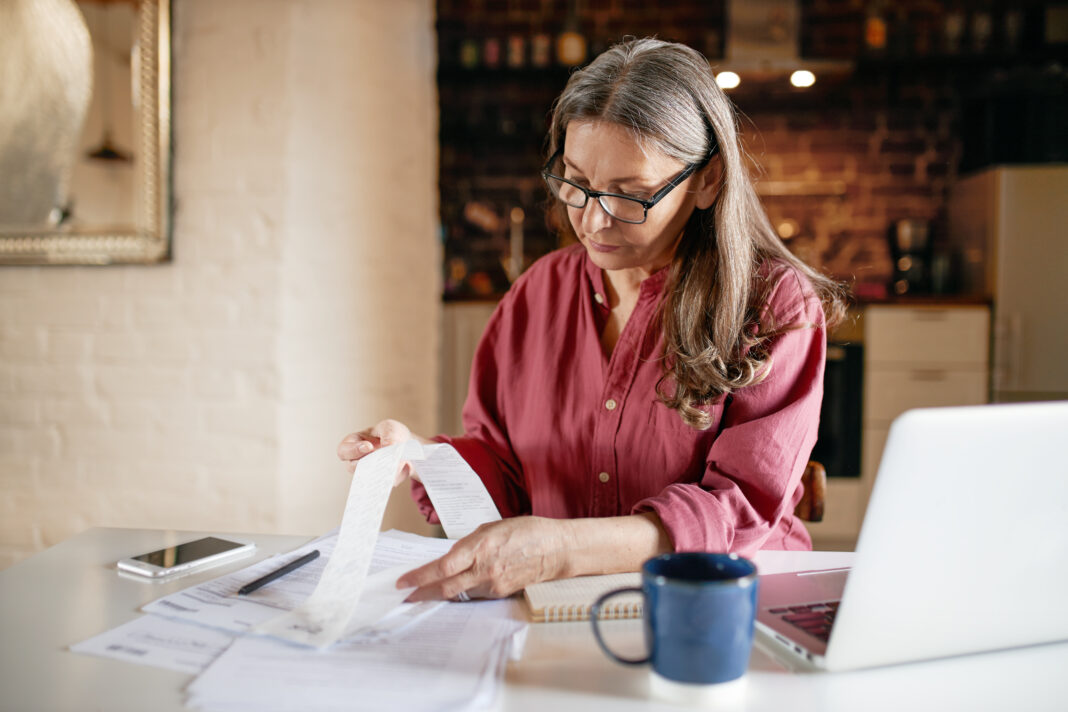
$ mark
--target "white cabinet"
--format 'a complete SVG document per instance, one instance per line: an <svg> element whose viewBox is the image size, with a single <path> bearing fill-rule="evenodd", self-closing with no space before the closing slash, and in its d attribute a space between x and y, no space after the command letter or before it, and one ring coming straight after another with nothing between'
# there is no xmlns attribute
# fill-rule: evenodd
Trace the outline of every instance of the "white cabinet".
<svg viewBox="0 0 1068 712"><path fill-rule="evenodd" d="M893 419L910 408L984 404L989 401L990 312L986 305L952 306L898 306L880 305L867 307L865 315L865 365L863 415L862 471L858 518L862 518L874 483L883 448Z"/></svg>
<svg viewBox="0 0 1068 712"><path fill-rule="evenodd" d="M833 478L829 481L824 522L808 525L816 546L823 548L850 548L855 542L875 479L890 425L895 417L910 408L981 404L989 401L990 312L986 305L870 305L863 310L864 375L862 415L861 478Z"/></svg>

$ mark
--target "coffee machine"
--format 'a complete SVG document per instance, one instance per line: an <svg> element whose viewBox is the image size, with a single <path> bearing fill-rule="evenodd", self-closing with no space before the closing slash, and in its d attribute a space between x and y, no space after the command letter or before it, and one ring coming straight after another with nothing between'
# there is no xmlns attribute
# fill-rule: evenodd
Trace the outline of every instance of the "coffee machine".
<svg viewBox="0 0 1068 712"><path fill-rule="evenodd" d="M889 290L895 295L922 294L930 292L931 234L929 221L918 219L903 219L895 222L890 226L888 238L891 258L893 262L893 272Z"/></svg>

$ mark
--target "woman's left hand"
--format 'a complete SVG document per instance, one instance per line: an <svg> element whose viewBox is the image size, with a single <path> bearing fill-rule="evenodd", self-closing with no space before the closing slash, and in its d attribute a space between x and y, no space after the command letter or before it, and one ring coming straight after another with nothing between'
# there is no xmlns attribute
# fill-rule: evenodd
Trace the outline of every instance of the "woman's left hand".
<svg viewBox="0 0 1068 712"><path fill-rule="evenodd" d="M523 516L485 524L457 542L449 553L436 560L403 575L397 582L397 588L418 587L406 600L414 602L435 599L454 599L464 592L472 598L499 598L506 597L532 583L566 576L567 553L570 545L567 521L528 516Z"/></svg>

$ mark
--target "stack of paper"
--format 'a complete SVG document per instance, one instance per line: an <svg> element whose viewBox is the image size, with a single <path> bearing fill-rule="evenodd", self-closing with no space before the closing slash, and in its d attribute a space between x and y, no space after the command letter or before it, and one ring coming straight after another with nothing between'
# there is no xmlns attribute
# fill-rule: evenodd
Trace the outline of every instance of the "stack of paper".
<svg viewBox="0 0 1068 712"><path fill-rule="evenodd" d="M76 645L71 650L201 674L188 689L190 705L209 710L375 709L480 709L494 705L508 655L517 654L524 629L514 601L447 604L443 602L403 603L410 590L398 590L395 583L402 573L444 555L453 542L392 531L376 536L393 479L402 457L421 462L432 498L449 535L465 534L482 521L499 517L480 480L449 446L420 447L410 443L377 450L358 463L340 529L288 553L156 600L143 608L147 615ZM236 594L240 587L317 548L321 557L245 597Z"/></svg>
<svg viewBox="0 0 1068 712"><path fill-rule="evenodd" d="M276 710L485 709L494 705L509 655L519 656L524 628L518 603L512 600L463 603L433 602L401 605L372 625L351 625L340 641L323 650L248 632L251 628L299 602L313 587L324 566L319 560L246 597L234 595L241 585L314 547L329 557L337 534L330 534L280 557L272 558L248 568L161 598L143 607L148 614L74 646L71 650L201 675L188 687L189 705L208 710ZM375 600L377 586L391 592L399 572L442 555L453 542L388 531L379 536L363 597L365 603Z"/></svg>
<svg viewBox="0 0 1068 712"><path fill-rule="evenodd" d="M285 555L273 557L241 570L169 595L148 604L142 609L148 614L73 646L72 651L109 657L198 674L235 640L256 625L295 607L311 593L331 554L338 535L332 532ZM398 596L394 586L398 571L408 570L447 552L451 542L392 531L380 535L375 547L364 597L367 601ZM373 625L351 625L347 637L383 640L444 605L441 601L416 604L399 604ZM248 596L237 596L235 591L243 585L316 547L323 554L320 558Z"/></svg>
<svg viewBox="0 0 1068 712"><path fill-rule="evenodd" d="M503 609L487 612L498 603L451 604L407 628L402 634L386 642L344 640L324 651L313 651L270 638L249 636L239 639L188 687L188 704L197 708L221 712L250 710L287 712L291 710L405 710L484 709L494 707L514 635L523 627Z"/></svg>

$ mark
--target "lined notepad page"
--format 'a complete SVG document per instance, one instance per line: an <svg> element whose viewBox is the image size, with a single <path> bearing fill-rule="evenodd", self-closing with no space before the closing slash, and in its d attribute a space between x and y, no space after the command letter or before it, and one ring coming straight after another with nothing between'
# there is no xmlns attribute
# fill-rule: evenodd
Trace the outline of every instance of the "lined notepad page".
<svg viewBox="0 0 1068 712"><path fill-rule="evenodd" d="M578 577L534 584L525 588L524 593L534 622L556 622L588 620L591 605L602 595L615 589L641 586L641 574L636 572L618 574ZM629 593L612 597L601 610L601 619L641 618L643 596L639 593Z"/></svg>

